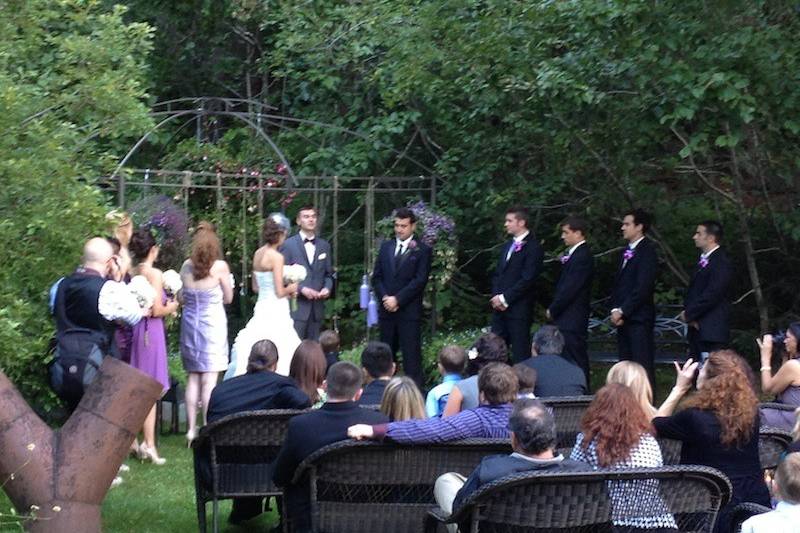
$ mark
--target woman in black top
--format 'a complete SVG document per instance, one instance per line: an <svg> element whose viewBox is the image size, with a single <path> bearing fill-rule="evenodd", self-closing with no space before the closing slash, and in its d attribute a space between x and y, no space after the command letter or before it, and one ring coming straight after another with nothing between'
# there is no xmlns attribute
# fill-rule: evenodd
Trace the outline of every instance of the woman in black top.
<svg viewBox="0 0 800 533"><path fill-rule="evenodd" d="M759 423L758 400L745 371L746 362L737 354L729 349L712 353L698 374L697 385L698 391L684 403L684 409L672 415L677 404L690 389L698 364L689 359L682 369L676 364L678 374L675 387L652 421L658 436L682 441L681 463L709 466L718 469L730 479L733 489L731 502L721 510L714 532L725 532L729 530L729 513L734 506L742 502L753 502L766 506L770 506L770 498L762 473L758 450L758 435Z"/></svg>

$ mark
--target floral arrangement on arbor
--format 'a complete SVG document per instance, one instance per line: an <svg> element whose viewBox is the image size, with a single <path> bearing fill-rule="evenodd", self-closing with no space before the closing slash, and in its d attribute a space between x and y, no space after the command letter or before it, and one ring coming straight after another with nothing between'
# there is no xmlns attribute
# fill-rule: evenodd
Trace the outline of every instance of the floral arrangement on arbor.
<svg viewBox="0 0 800 533"><path fill-rule="evenodd" d="M149 229L160 249L158 262L161 267L168 268L180 265L185 258L189 240L189 219L186 211L166 196L160 195L154 195L144 197L131 204L129 209L136 228L143 227Z"/></svg>
<svg viewBox="0 0 800 533"><path fill-rule="evenodd" d="M454 220L421 200L407 204L417 218L417 237L433 249L431 275L428 290L437 293L437 306L439 310L449 305L449 293L447 289L457 266L457 247L458 243L455 233L456 226ZM388 216L377 222L376 228L380 236L384 238L388 235L393 235L393 216Z"/></svg>

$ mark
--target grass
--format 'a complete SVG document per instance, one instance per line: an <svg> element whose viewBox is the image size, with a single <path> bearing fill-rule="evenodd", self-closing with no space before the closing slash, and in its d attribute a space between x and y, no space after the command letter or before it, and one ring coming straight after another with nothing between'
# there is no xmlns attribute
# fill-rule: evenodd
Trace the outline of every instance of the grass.
<svg viewBox="0 0 800 533"><path fill-rule="evenodd" d="M112 533L134 532L139 533L184 532L198 531L195 504L194 475L191 450L187 449L183 435L162 436L159 447L160 454L167 459L167 465L157 466L130 459L126 461L131 470L123 475L123 484L109 491L102 507L103 532ZM247 531L267 531L277 523L277 514L274 510L246 523L242 527L228 525L227 520L231 504L230 500L220 501L220 528L222 532L237 533ZM658 366L656 373L656 406L664 399L674 384L675 372L670 366ZM592 391L602 387L610 364L592 364ZM0 492L0 516L7 513L12 506L4 493ZM3 525L5 521L0 518L0 531L22 531L17 525ZM207 504L208 527L211 532L211 505Z"/></svg>
<svg viewBox="0 0 800 533"><path fill-rule="evenodd" d="M129 459L124 462L130 466L130 472L123 474L124 481L122 485L110 490L102 506L102 526L105 533L129 533L189 532L198 530L195 502L194 475L191 450L187 449L184 435L171 435L160 438L159 453L168 460L162 467ZM228 525L227 520L231 504L230 500L220 501L220 531L234 533L257 531L267 531L277 523L277 514L274 510L240 526ZM4 493L0 492L0 513L7 514L12 505ZM22 531L17 525L0 525L0 531ZM211 531L211 503L207 504L208 530Z"/></svg>

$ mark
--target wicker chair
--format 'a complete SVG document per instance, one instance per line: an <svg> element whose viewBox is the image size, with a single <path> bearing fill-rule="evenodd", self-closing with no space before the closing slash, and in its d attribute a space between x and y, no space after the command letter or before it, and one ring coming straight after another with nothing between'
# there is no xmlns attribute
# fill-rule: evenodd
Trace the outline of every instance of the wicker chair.
<svg viewBox="0 0 800 533"><path fill-rule="evenodd" d="M753 516L771 511L772 509L755 503L745 502L735 506L731 512L731 533L739 533L741 530L743 522Z"/></svg>
<svg viewBox="0 0 800 533"><path fill-rule="evenodd" d="M484 456L511 453L510 440L470 439L456 442L413 446L371 442L342 441L322 448L303 461L296 471L293 484L303 483L308 477L310 491L312 531L331 533L393 533L409 533L422 530L424 517L434 502L433 489L435 481L442 474L455 471L468 476ZM284 519L285 531L291 531L291 525Z"/></svg>
<svg viewBox="0 0 800 533"><path fill-rule="evenodd" d="M575 472L532 471L511 475L486 485L468 497L453 516L445 516L440 508L432 509L426 519L426 532L435 532L444 523L470 524L467 530L472 533L499 532L528 533L541 532L582 533L612 531L612 502L608 493L608 481L632 481L657 480L658 492L653 496L659 500L654 503L674 517L680 531L711 532L720 508L730 500L731 486L727 478L715 469L697 466L667 466L669 467ZM648 506L648 508L614 509L615 518L647 517L659 512Z"/></svg>
<svg viewBox="0 0 800 533"><path fill-rule="evenodd" d="M244 412L227 416L202 428L198 437L193 442L197 514L200 533L206 531L206 502L213 501L213 532L218 532L218 500L250 496L279 496L283 493L272 484L270 466L284 442L289 420L304 410L264 410Z"/></svg>
<svg viewBox="0 0 800 533"><path fill-rule="evenodd" d="M763 427L759 431L759 453L761 465L764 470L776 468L782 456L787 450L792 441L792 437L790 433L779 429Z"/></svg>
<svg viewBox="0 0 800 533"><path fill-rule="evenodd" d="M580 425L583 415L593 398L590 394L583 396L555 397L542 397L538 399L553 410L557 432L557 443L556 447L558 452L568 456L576 441L577 435L580 431Z"/></svg>

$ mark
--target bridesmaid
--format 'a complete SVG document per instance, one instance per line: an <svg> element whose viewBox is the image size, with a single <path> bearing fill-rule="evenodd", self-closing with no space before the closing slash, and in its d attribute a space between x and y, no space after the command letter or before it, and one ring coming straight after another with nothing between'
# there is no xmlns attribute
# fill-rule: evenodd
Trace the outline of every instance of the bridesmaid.
<svg viewBox="0 0 800 533"><path fill-rule="evenodd" d="M228 339L227 320L224 304L230 304L233 298L232 278L228 264L221 259L220 243L212 225L204 221L199 224L194 236L190 259L186 260L181 269L182 288L180 298L183 305L181 325L180 347L183 365L188 374L185 398L188 427L186 437L189 444L196 437L198 404L202 406L202 423L205 425L209 399L218 379L219 373L225 370L228 364Z"/></svg>
<svg viewBox="0 0 800 533"><path fill-rule="evenodd" d="M153 304L151 316L143 319L133 327L131 351L131 365L161 383L165 393L170 387L167 363L166 338L163 317L176 312L178 308L178 302L167 298L163 288L162 272L153 266L158 257L159 248L149 230L145 228L141 228L133 233L129 247L135 266L131 275L143 275L155 290L157 296ZM138 450L139 459L151 461L153 464L162 465L167 461L158 455L155 442L156 410L155 403L145 420L143 429L144 439Z"/></svg>

